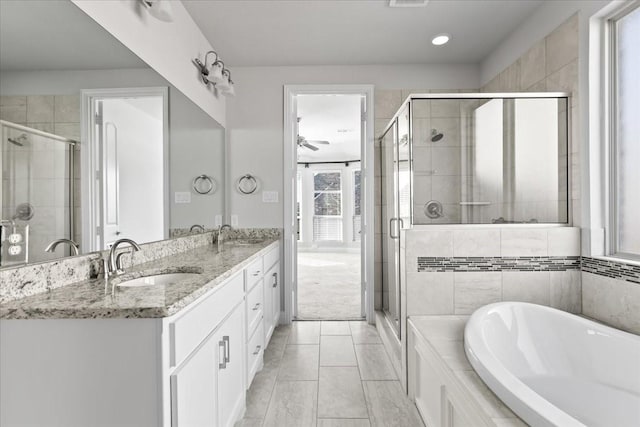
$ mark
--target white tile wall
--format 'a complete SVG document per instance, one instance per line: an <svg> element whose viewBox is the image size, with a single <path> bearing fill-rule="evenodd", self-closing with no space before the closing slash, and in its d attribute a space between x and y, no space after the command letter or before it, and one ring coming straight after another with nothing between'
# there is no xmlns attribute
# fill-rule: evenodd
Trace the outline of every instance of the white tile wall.
<svg viewBox="0 0 640 427"><path fill-rule="evenodd" d="M584 272L581 274L582 280L582 311L585 315L599 320L613 326L640 335L640 284L610 278L590 273Z"/></svg>
<svg viewBox="0 0 640 427"><path fill-rule="evenodd" d="M501 229L501 246L502 256L544 256L548 254L547 229L531 228L532 229L511 228L511 229Z"/></svg>
<svg viewBox="0 0 640 427"><path fill-rule="evenodd" d="M504 301L512 301L527 302L544 305L550 305L550 276L549 272L524 272L516 271L510 272L502 271L502 278L503 292L502 297Z"/></svg>
<svg viewBox="0 0 640 427"><path fill-rule="evenodd" d="M473 229L469 230L454 230L453 234L454 250L454 257L496 257L501 256L501 233L500 229Z"/></svg>
<svg viewBox="0 0 640 427"><path fill-rule="evenodd" d="M454 314L470 314L481 306L502 300L502 272L454 272Z"/></svg>
<svg viewBox="0 0 640 427"><path fill-rule="evenodd" d="M544 256L551 252L556 256L580 256L579 229L566 227L530 228L526 229L506 227L500 228L413 229L407 232L407 315L462 314L469 314L481 306L497 301L524 301L546 305L574 313L580 313L582 309L580 272L576 270L555 271L450 272L417 272L417 257L453 257Z"/></svg>
<svg viewBox="0 0 640 427"><path fill-rule="evenodd" d="M407 272L407 316L429 314L453 314L454 308L454 272L436 273L421 273Z"/></svg>

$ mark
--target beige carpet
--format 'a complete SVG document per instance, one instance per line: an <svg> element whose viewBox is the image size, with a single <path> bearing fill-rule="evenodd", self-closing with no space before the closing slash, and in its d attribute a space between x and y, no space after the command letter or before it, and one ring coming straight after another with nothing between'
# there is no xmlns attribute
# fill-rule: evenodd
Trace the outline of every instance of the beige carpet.
<svg viewBox="0 0 640 427"><path fill-rule="evenodd" d="M298 252L298 319L344 320L361 319L360 253L355 253L300 252Z"/></svg>

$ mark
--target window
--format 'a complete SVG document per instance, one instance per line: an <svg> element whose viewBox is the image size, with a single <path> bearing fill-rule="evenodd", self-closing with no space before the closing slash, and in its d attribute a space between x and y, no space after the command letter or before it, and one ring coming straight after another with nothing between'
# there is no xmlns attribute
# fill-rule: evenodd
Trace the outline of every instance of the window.
<svg viewBox="0 0 640 427"><path fill-rule="evenodd" d="M314 220L313 225L314 241L342 241L342 178L340 172L317 172L313 174L314 190Z"/></svg>
<svg viewBox="0 0 640 427"><path fill-rule="evenodd" d="M640 188L640 169L638 165L640 158L640 74L640 9L636 6L627 10L610 20L611 62L611 104L610 108L611 120L611 142L610 219L611 253L617 256L629 258L640 258Z"/></svg>

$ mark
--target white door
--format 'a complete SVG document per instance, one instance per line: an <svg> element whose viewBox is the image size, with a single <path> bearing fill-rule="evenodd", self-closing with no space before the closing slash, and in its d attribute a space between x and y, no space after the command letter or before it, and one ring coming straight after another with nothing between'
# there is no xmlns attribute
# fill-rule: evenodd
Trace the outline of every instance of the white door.
<svg viewBox="0 0 640 427"><path fill-rule="evenodd" d="M98 233L103 244L103 249L109 248L118 238L120 234L119 185L119 177L120 167L118 159L118 130L116 125L112 122L105 122L103 112L103 101L97 101L96 116L95 120L101 156L101 165L102 173L97 176L101 188L102 200L101 216L103 225L98 228Z"/></svg>

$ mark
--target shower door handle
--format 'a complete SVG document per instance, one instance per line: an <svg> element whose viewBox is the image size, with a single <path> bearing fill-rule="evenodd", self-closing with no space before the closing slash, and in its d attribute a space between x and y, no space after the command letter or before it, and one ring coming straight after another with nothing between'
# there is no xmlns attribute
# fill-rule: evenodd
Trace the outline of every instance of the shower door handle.
<svg viewBox="0 0 640 427"><path fill-rule="evenodd" d="M398 239L399 237L399 235L394 235L394 221L396 224L398 220L399 222L399 218L391 218L389 221L389 236L393 239Z"/></svg>

